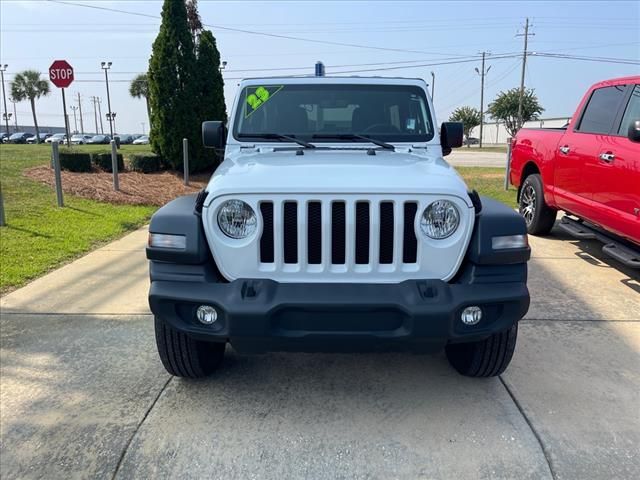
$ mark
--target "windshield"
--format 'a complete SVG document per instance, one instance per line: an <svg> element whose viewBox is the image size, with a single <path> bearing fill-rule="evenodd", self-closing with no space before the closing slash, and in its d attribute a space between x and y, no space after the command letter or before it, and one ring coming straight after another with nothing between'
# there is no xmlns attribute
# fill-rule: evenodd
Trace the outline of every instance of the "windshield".
<svg viewBox="0 0 640 480"><path fill-rule="evenodd" d="M425 142L433 138L433 127L424 90L416 86L388 85L360 85L316 84L282 85L265 84L261 86L246 87L241 93L240 102L236 112L233 135L236 139L260 141L283 141L277 137L265 138L272 134L286 135L316 142L340 142L367 141L353 137L359 135L387 142Z"/></svg>

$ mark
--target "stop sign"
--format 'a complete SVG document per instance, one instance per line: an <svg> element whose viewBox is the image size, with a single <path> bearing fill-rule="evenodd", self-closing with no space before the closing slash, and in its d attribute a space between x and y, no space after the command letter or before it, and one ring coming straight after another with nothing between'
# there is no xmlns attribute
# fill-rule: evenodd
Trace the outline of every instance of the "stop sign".
<svg viewBox="0 0 640 480"><path fill-rule="evenodd" d="M74 78L74 73L73 69L69 63L65 60L57 60L52 63L49 69L49 76L52 83L59 88L66 88L73 82Z"/></svg>

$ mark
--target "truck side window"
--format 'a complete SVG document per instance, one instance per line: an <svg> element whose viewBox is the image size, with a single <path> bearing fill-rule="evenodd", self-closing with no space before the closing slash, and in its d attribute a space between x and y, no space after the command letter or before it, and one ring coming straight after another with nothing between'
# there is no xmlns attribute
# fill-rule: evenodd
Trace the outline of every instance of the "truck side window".
<svg viewBox="0 0 640 480"><path fill-rule="evenodd" d="M631 96L629 102L627 106L619 129L618 134L622 136L626 136L630 125L635 121L640 119L640 85L635 85Z"/></svg>
<svg viewBox="0 0 640 480"><path fill-rule="evenodd" d="M585 109L577 131L585 133L590 133L607 134L611 131L615 117L626 90L626 85L618 85L616 86L606 87L594 90Z"/></svg>

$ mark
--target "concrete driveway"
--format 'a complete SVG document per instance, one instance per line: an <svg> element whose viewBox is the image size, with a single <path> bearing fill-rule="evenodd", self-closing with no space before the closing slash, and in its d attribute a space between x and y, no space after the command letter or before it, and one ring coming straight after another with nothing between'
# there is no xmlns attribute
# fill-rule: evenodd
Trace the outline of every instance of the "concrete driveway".
<svg viewBox="0 0 640 480"><path fill-rule="evenodd" d="M228 350L224 369L209 379L194 382L169 377L156 356L152 323L146 302L148 282L143 248L147 232L140 230L44 277L2 299L0 370L0 477L5 478L350 478L525 478L578 479L640 478L640 279L632 273L600 255L598 244L569 240L557 234L546 239L532 238L533 254L530 271L531 309L521 326L517 349L511 366L501 378L481 380L458 376L442 356L273 354L246 358Z"/></svg>

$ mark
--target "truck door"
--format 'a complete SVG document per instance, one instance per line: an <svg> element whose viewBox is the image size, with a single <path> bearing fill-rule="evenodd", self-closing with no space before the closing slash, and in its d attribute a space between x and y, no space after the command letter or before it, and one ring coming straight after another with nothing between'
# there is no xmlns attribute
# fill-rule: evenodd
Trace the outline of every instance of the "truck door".
<svg viewBox="0 0 640 480"><path fill-rule="evenodd" d="M594 220L621 235L632 238L637 242L640 238L640 144L632 142L628 137L628 130L630 125L640 119L640 85L630 85L611 134L604 138L601 144L598 158L589 168L589 173L592 180L593 192L593 200L596 204L597 216Z"/></svg>
<svg viewBox="0 0 640 480"><path fill-rule="evenodd" d="M598 184L598 180L595 175L595 170L601 168L600 161L601 146L613 128L615 118L621 105L626 92L626 85L619 85L600 88L593 90L580 115L567 130L559 143L556 153L556 169L555 173L556 199L559 207L579 216L594 221L597 214L594 207L593 194L595 189L610 189L609 185Z"/></svg>

